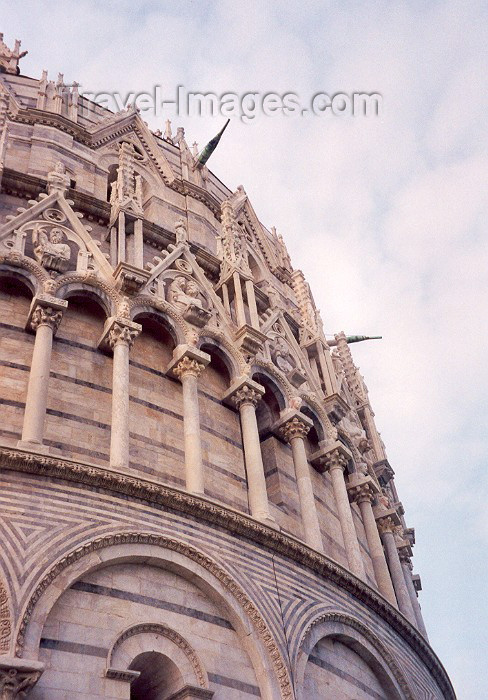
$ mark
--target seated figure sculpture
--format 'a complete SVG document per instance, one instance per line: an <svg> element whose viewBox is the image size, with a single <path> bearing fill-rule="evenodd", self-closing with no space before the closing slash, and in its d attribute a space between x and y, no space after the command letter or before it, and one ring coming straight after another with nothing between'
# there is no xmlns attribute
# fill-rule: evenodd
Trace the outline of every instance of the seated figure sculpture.
<svg viewBox="0 0 488 700"><path fill-rule="evenodd" d="M41 229L33 233L34 254L36 258L44 268L62 273L68 269L71 253L69 245L64 242L64 235L60 228L54 228L48 233Z"/></svg>

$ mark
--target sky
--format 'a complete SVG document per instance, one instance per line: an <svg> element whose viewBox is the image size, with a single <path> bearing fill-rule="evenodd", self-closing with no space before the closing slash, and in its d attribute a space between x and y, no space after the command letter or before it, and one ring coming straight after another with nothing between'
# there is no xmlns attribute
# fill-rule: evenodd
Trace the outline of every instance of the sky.
<svg viewBox="0 0 488 700"><path fill-rule="evenodd" d="M447 668L460 700L488 697L488 608L485 597L488 566L487 386L488 222L488 111L486 83L488 72L488 4L481 2L427 2L302 0L274 3L257 0L152 2L66 0L62 3L0 0L0 28L10 46L17 37L29 53L22 61L22 73L38 78L44 68L53 79L62 71L66 81L79 81L82 91L150 91L159 84L166 99L173 100L177 84L189 91L247 93L296 93L305 105L314 93L378 93L383 97L380 116L258 114L246 123L234 117L208 167L232 189L243 184L260 219L268 228L274 225L286 241L294 267L305 271L328 333L383 335L383 340L352 346L355 360L364 375L409 525L416 527L415 570L423 578L420 599L432 646ZM165 118L186 129L187 142L202 145L222 127L225 117L175 115L172 107L143 115L153 129L164 129Z"/></svg>

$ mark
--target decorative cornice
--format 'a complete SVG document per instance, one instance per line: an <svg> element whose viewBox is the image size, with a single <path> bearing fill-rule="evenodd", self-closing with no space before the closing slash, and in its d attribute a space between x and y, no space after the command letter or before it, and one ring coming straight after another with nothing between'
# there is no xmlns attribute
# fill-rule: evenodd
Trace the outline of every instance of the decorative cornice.
<svg viewBox="0 0 488 700"><path fill-rule="evenodd" d="M448 698L455 698L448 678L440 662L431 648L413 626L379 594L339 564L328 557L315 551L294 537L267 526L246 515L234 511L208 499L196 496L182 491L93 465L84 464L19 450L0 447L0 461L1 469L33 474L39 477L59 478L72 483L81 484L153 503L226 529L238 536L244 537L309 569L347 591L377 614L398 633L422 659L431 670L441 688L446 689Z"/></svg>

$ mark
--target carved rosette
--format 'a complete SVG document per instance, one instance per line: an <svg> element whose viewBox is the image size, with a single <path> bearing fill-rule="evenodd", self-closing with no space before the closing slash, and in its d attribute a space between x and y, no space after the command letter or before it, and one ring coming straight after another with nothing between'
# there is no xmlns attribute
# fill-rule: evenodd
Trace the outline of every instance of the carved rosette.
<svg viewBox="0 0 488 700"><path fill-rule="evenodd" d="M181 380L188 376L192 376L198 378L205 367L205 365L192 358L185 356L180 361L173 369L173 373Z"/></svg>
<svg viewBox="0 0 488 700"><path fill-rule="evenodd" d="M365 483L348 489L349 497L351 502L355 502L359 504L364 502L368 502L372 503L374 496L373 490L369 484Z"/></svg>
<svg viewBox="0 0 488 700"><path fill-rule="evenodd" d="M295 415L294 417L279 428L279 431L282 436L287 442L291 442L295 438L300 438L304 439L307 435L311 427Z"/></svg>
<svg viewBox="0 0 488 700"><path fill-rule="evenodd" d="M234 393L231 400L238 409L244 405L251 405L256 409L257 404L261 398L262 394L250 386L244 385Z"/></svg>
<svg viewBox="0 0 488 700"><path fill-rule="evenodd" d="M42 325L47 325L52 329L54 334L56 333L62 319L63 313L62 311L49 306L38 306L33 312L31 316L30 323L31 329L35 331Z"/></svg>
<svg viewBox="0 0 488 700"><path fill-rule="evenodd" d="M335 449L326 455L325 460L325 466L326 470L332 471L334 469L340 469L341 471L345 471L347 464L348 460L342 453L339 449Z"/></svg>
<svg viewBox="0 0 488 700"><path fill-rule="evenodd" d="M116 345L123 343L131 347L134 341L139 334L139 330L135 329L124 324L116 321L113 325L108 334L107 343L112 351Z"/></svg>

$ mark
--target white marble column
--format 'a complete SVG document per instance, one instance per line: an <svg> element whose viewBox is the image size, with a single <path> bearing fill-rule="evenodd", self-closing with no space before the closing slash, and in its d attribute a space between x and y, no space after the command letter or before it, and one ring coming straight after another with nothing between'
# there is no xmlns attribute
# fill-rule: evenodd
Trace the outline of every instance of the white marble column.
<svg viewBox="0 0 488 700"><path fill-rule="evenodd" d="M401 564L406 584L413 610L417 623L417 627L423 636L428 639L427 633L424 622L419 602L417 596L412 578L412 567L411 560L407 553L400 550L399 555Z"/></svg>
<svg viewBox="0 0 488 700"><path fill-rule="evenodd" d="M301 516L304 530L304 537L307 544L318 551L323 553L323 545L310 472L310 466L308 462L304 441L311 427L311 421L305 416L295 414L280 426L279 432L291 446L299 496Z"/></svg>
<svg viewBox="0 0 488 700"><path fill-rule="evenodd" d="M372 501L374 496L372 488L368 483L364 483L349 490L350 497L358 504L361 514L376 581L380 592L391 604L397 607L397 602L390 575L379 533L372 507Z"/></svg>
<svg viewBox="0 0 488 700"><path fill-rule="evenodd" d="M23 424L22 437L17 446L24 448L39 449L43 441L51 360L53 338L60 324L63 312L67 306L67 301L45 295L34 298L30 309L27 326L36 333L29 377Z"/></svg>
<svg viewBox="0 0 488 700"><path fill-rule="evenodd" d="M264 387L250 379L245 379L230 388L226 395L226 400L231 402L239 410L248 485L248 494L250 510L253 517L271 526L276 527L275 519L270 514L262 455L256 415L256 407L264 392Z"/></svg>
<svg viewBox="0 0 488 700"><path fill-rule="evenodd" d="M197 494L204 494L204 474L201 444L201 432L198 393L198 379L202 371L211 359L209 355L189 346L185 345L176 347L173 359L168 368L182 382L183 398L183 415L186 489L190 492Z"/></svg>
<svg viewBox="0 0 488 700"><path fill-rule="evenodd" d="M385 549L393 585L398 603L398 607L401 612L416 628L417 624L400 561L394 533L396 527L391 517L377 518L378 526Z"/></svg>
<svg viewBox="0 0 488 700"><path fill-rule="evenodd" d="M110 454L110 466L115 469L126 469L129 465L129 354L130 348L141 330L141 326L124 318L111 317L107 321L99 345L110 348L113 353L112 408Z"/></svg>
<svg viewBox="0 0 488 700"><path fill-rule="evenodd" d="M366 580L364 565L355 528L345 481L344 474L347 464L347 458L341 453L339 449L335 449L328 453L325 460L325 467L329 470L333 488L334 496L343 537L346 554L350 570L361 579Z"/></svg>

